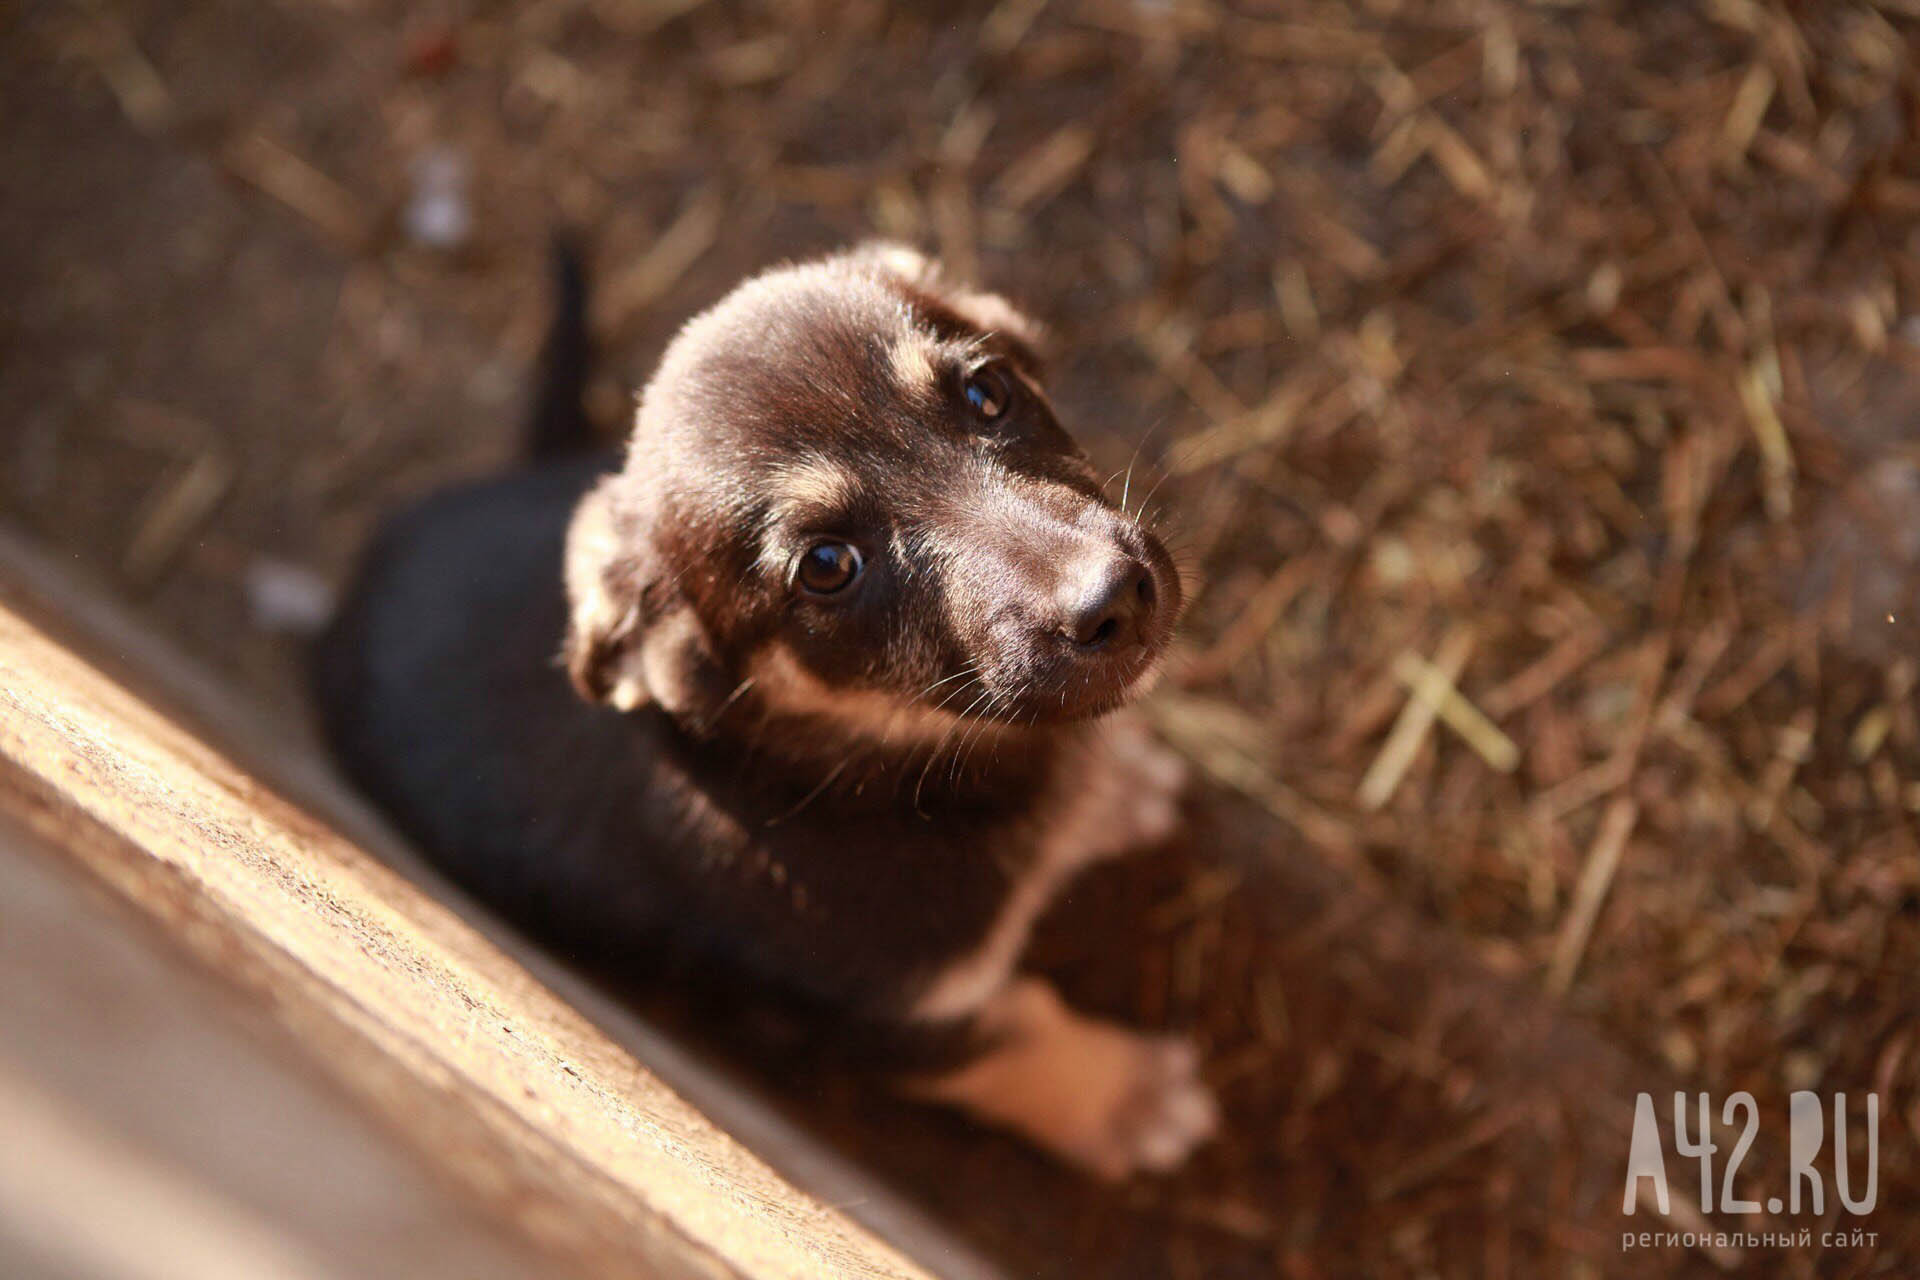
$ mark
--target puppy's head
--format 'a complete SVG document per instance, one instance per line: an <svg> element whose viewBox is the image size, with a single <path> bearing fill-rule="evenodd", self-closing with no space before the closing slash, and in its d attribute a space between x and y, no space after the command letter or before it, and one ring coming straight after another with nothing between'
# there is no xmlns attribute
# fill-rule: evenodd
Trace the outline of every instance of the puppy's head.
<svg viewBox="0 0 1920 1280"><path fill-rule="evenodd" d="M753 278L681 331L644 394L626 465L584 500L570 533L566 568L572 615L565 660L581 693L628 709L649 702L707 732L753 710L894 740L948 733L962 721L1018 725L1085 719L1116 707L1141 688L1167 645L1183 599L1179 576L1159 539L1107 499L1089 462L1057 421L1041 387L1034 326L1001 298L951 285L917 252L876 246Z"/></svg>

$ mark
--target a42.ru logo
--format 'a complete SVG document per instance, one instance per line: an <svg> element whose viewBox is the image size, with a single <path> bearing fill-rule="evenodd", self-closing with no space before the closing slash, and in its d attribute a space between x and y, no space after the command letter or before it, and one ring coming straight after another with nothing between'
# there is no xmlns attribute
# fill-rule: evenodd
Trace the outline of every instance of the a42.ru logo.
<svg viewBox="0 0 1920 1280"><path fill-rule="evenodd" d="M1864 1194L1854 1199L1848 1155L1849 1143L1847 1094L1833 1095L1831 1143L1827 1144L1826 1109L1816 1093L1798 1090L1789 1098L1787 1197L1770 1196L1764 1207L1771 1215L1802 1213L1803 1205L1816 1215L1825 1214L1825 1184L1819 1164L1823 1148L1829 1150L1833 1188L1841 1206L1858 1217L1872 1212L1877 1199L1878 1147L1878 1094L1865 1095L1866 1173ZM1713 1158L1722 1148L1712 1140L1710 1100L1706 1093L1697 1094L1695 1121L1689 1126L1687 1094L1673 1094L1673 1147L1681 1157L1696 1159L1700 1165L1699 1208L1703 1213L1758 1214L1761 1202L1736 1195L1736 1176L1758 1132L1760 1110L1752 1094L1742 1091L1725 1098L1719 1122L1730 1130L1743 1115L1742 1126L1723 1167L1716 1206ZM1663 1216L1671 1212L1665 1150L1652 1095L1638 1093L1623 1199L1623 1214L1635 1214L1642 1182L1651 1181L1656 1206Z"/></svg>

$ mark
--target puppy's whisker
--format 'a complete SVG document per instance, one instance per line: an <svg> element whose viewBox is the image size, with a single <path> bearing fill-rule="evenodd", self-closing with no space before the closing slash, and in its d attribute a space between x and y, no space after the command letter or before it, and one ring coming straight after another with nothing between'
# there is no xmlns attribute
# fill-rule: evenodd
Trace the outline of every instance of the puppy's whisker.
<svg viewBox="0 0 1920 1280"><path fill-rule="evenodd" d="M935 742L930 753L930 758L937 756L942 747L955 733L963 731L967 723L966 716L980 701L985 694L975 689L974 697L967 707L952 713L952 719ZM935 710L943 708L954 698L968 690L970 686L961 685L938 705Z"/></svg>
<svg viewBox="0 0 1920 1280"><path fill-rule="evenodd" d="M963 678L971 675L978 670L978 663L969 664L959 671L932 683L915 696L915 700L923 698L937 688L951 681Z"/></svg>
<svg viewBox="0 0 1920 1280"><path fill-rule="evenodd" d="M929 752L928 758L917 780L914 793L914 808L920 812L920 802L925 783L933 768L940 758L943 748L952 735L966 724L965 717L987 697L991 695L991 690L982 690L957 716L953 724L944 731ZM963 691L969 686L961 685L959 689Z"/></svg>
<svg viewBox="0 0 1920 1280"><path fill-rule="evenodd" d="M1119 507L1122 515L1127 515L1127 491L1130 487L1131 474L1146 445L1161 428L1166 425L1167 419L1161 418L1146 429L1137 441L1132 455L1125 470L1128 478L1128 485L1123 494ZM1156 483L1155 489L1164 481L1168 473L1163 471L1161 481Z"/></svg>
<svg viewBox="0 0 1920 1280"><path fill-rule="evenodd" d="M1140 510L1143 514L1137 517L1142 523L1146 523L1145 511L1148 505L1161 487L1171 478L1171 472L1163 471L1160 477L1147 492L1142 501Z"/></svg>
<svg viewBox="0 0 1920 1280"><path fill-rule="evenodd" d="M988 698L984 707L969 712L971 721L956 747L954 765L954 773L957 780L960 773L960 767L973 745L990 733L995 726L993 717L999 707L1011 696L1010 691L994 691Z"/></svg>
<svg viewBox="0 0 1920 1280"><path fill-rule="evenodd" d="M755 685L755 677L749 675L737 685L714 711L711 716L709 722L714 723Z"/></svg>
<svg viewBox="0 0 1920 1280"><path fill-rule="evenodd" d="M957 782L964 772L964 763L971 753L972 747L987 734L991 722L990 718L1006 695L997 692L989 701L977 720L962 738L956 749L950 773L950 780Z"/></svg>
<svg viewBox="0 0 1920 1280"><path fill-rule="evenodd" d="M969 691L973 686L965 683L957 686L942 697L940 701L934 705L933 710L937 712L942 710L961 695ZM958 718L964 716L965 712L958 712L953 714Z"/></svg>
<svg viewBox="0 0 1920 1280"><path fill-rule="evenodd" d="M852 757L847 757L841 761L811 790L797 803L788 810L766 820L765 826L774 827L796 816L815 800L825 793L847 768L852 761Z"/></svg>

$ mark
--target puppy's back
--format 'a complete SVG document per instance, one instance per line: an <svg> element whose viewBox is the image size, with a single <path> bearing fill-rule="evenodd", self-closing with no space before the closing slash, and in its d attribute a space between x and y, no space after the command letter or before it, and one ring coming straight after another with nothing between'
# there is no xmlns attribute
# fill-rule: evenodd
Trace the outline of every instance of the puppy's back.
<svg viewBox="0 0 1920 1280"><path fill-rule="evenodd" d="M560 569L567 524L576 501L612 460L591 456L437 494L390 522L372 543L335 622L321 638L313 669L322 728L343 768L430 857L472 890L529 926L575 940L595 929L594 914L628 921L646 907L644 882L625 876L635 900L614 904L573 892L586 881L603 893L608 882L596 860L609 841L639 839L643 833L608 830L633 821L606 799L646 773L645 740L617 714L575 698L557 661L566 614Z"/></svg>

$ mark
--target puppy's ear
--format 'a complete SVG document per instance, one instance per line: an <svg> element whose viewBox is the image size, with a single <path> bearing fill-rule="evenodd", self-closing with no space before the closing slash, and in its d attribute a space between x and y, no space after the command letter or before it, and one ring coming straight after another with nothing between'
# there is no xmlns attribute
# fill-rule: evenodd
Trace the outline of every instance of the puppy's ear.
<svg viewBox="0 0 1920 1280"><path fill-rule="evenodd" d="M974 289L949 279L938 261L909 246L894 242L878 241L861 246L860 253L903 282L931 312L941 312L967 329L995 334L1005 341L1016 357L1037 375L1045 362L1046 335L1043 327L1000 294Z"/></svg>
<svg viewBox="0 0 1920 1280"><path fill-rule="evenodd" d="M650 703L679 718L702 719L725 697L725 680L703 624L663 570L646 521L638 513L622 510L619 475L604 479L579 505L569 528L565 556L565 580L571 610L563 657L571 681L582 697L630 712Z"/></svg>

